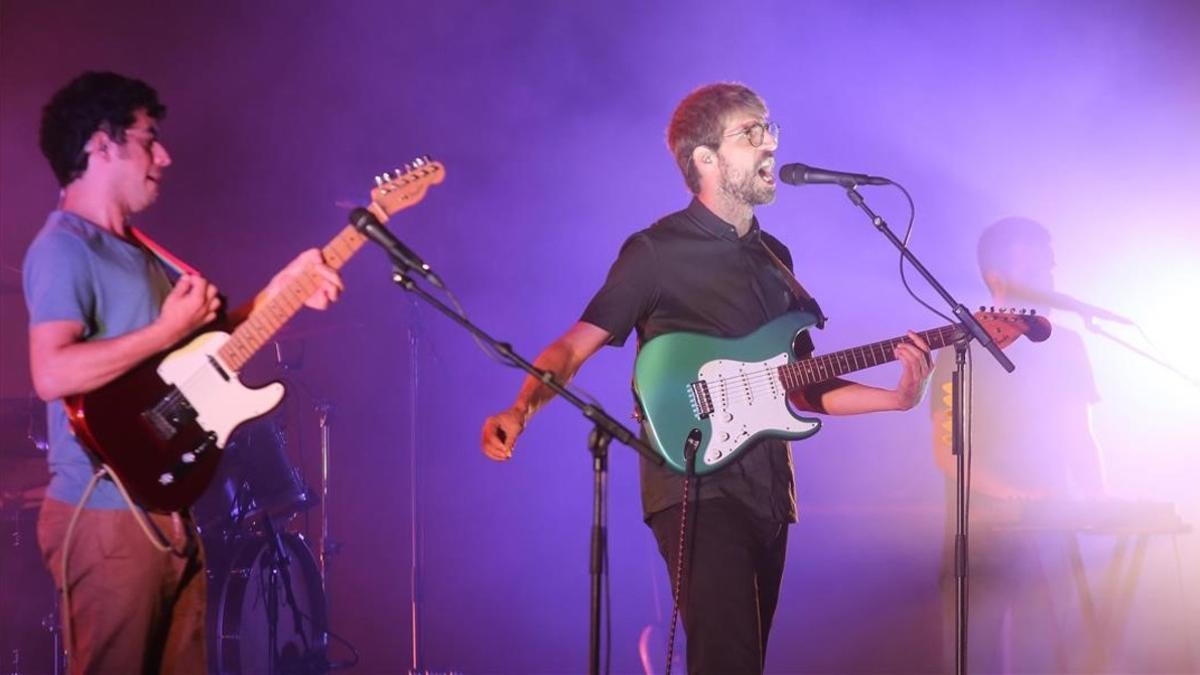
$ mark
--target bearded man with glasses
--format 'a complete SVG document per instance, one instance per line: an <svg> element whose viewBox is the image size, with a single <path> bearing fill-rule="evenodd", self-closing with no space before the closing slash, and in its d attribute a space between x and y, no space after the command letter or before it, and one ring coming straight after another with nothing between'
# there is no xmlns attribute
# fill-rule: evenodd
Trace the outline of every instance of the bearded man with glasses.
<svg viewBox="0 0 1200 675"><path fill-rule="evenodd" d="M639 345L662 334L684 331L722 337L743 337L786 312L795 310L820 311L791 277L792 258L786 246L760 228L753 209L774 201L776 186L774 172L780 127L767 119L767 108L759 96L740 83L718 83L696 89L677 106L667 130L668 145L694 198L687 207L632 235L624 244L605 282L574 325L540 354L535 363L564 383L603 345L621 346L636 327ZM680 597L690 673L761 673L784 567L788 525L797 519L791 454L786 442L768 438L752 445L726 467L697 479L695 509L687 515L688 547ZM912 332L913 344L901 344L896 351L903 370L895 389L882 389L837 379L808 388L792 402L801 409L835 415L912 409L922 398L930 376L929 347ZM678 556L683 477L643 460L641 467L643 512L674 580ZM514 444L532 414L554 395L537 380L527 377L511 407L487 419L482 430L482 452L493 460L511 460ZM798 350L812 352L812 343L804 332Z"/></svg>

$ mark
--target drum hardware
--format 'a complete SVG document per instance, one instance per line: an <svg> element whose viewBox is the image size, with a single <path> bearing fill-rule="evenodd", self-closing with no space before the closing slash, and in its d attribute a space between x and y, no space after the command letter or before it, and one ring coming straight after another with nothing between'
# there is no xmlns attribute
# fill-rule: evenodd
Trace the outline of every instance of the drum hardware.
<svg viewBox="0 0 1200 675"><path fill-rule="evenodd" d="M319 491L310 490L298 469L287 459L285 426L278 417L251 421L236 432L226 448L217 479L194 509L208 552L210 669L217 673L324 673L357 663L357 651L327 629L330 556L338 554L342 545L331 537L328 505L332 470L332 421L334 406L329 400L311 397L320 432L321 472ZM285 531L289 519L321 502L320 546L311 549L303 536ZM303 365L304 340L276 341L276 366L286 373L299 370ZM351 661L330 664L326 655L332 638L344 643L354 655Z"/></svg>
<svg viewBox="0 0 1200 675"><path fill-rule="evenodd" d="M338 553L342 545L330 536L329 525L329 490L332 461L331 454L331 422L334 410L334 404L328 399L312 397L312 404L319 426L321 474L320 495L321 508L320 523L320 545L318 549L318 567L321 579L321 584L328 599L329 557ZM288 339L274 341L275 364L286 373L300 370L303 365L305 349L303 337L330 330L330 325L323 328L301 331L293 329L287 334Z"/></svg>
<svg viewBox="0 0 1200 675"><path fill-rule="evenodd" d="M56 593L54 609L43 617L41 624L42 628L49 633L51 637L53 660L53 666L52 675L60 675L66 672L66 662L67 656L63 642L60 615L58 605L58 594Z"/></svg>
<svg viewBox="0 0 1200 675"><path fill-rule="evenodd" d="M329 599L328 582L329 556L335 555L341 550L341 544L329 536L329 494L331 459L331 419L334 405L326 399L319 399L314 402L314 409L317 414L320 431L321 471L321 545L319 551L319 566L322 588Z"/></svg>
<svg viewBox="0 0 1200 675"><path fill-rule="evenodd" d="M276 416L248 422L234 434L226 448L216 479L192 510L205 544L209 582L208 631L211 673L285 673L311 674L328 672L325 592L313 555L303 536L284 531L285 524L318 501L287 456L285 426Z"/></svg>
<svg viewBox="0 0 1200 675"><path fill-rule="evenodd" d="M315 505L317 498L304 482L297 467L292 464L286 454L286 435L282 421L269 417L248 423L234 433L225 449L225 453L213 482L193 507L194 518L206 538L228 539L262 526L262 521L269 518L282 522Z"/></svg>
<svg viewBox="0 0 1200 675"><path fill-rule="evenodd" d="M7 675L65 673L65 663L57 603L59 596L43 563L36 535L37 516L49 479L46 457L48 446L46 405L32 393L27 396L0 398L0 671Z"/></svg>
<svg viewBox="0 0 1200 675"><path fill-rule="evenodd" d="M209 611L210 669L217 673L277 673L310 675L330 671L326 655L328 636L324 598L312 553L301 535L277 530L268 517L257 534L235 540L235 553L223 569L210 572L210 604Z"/></svg>
<svg viewBox="0 0 1200 675"><path fill-rule="evenodd" d="M36 536L36 523L41 496L39 492L36 500L19 493L15 498L0 497L0 614L0 671L5 675L50 674L57 675L65 671L65 656L63 652L57 603L59 596L43 563Z"/></svg>
<svg viewBox="0 0 1200 675"><path fill-rule="evenodd" d="M303 667L307 664L318 666L318 672L328 672L325 656L326 638L323 627L311 625L311 619L302 612L296 598L290 568L292 562L285 549L280 534L273 526L269 518L265 522L265 539L268 545L264 554L266 561L264 572L268 578L265 603L268 626L267 652L268 656L268 673L280 672L279 667L285 664L279 645L279 619L280 603L279 592L282 587L286 606L290 609L291 623L296 635L300 638L302 650L298 664ZM315 633L318 629L321 633L317 641ZM309 638L309 631L314 632L313 639ZM306 621L310 623L307 632L305 628ZM301 672L311 672L305 666ZM322 589L321 598L325 597Z"/></svg>

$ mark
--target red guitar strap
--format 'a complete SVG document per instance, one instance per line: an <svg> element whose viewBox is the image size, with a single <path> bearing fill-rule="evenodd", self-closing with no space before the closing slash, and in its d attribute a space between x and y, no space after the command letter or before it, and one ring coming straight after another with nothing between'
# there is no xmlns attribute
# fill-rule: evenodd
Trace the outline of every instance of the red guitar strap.
<svg viewBox="0 0 1200 675"><path fill-rule="evenodd" d="M138 229L131 226L128 230L133 238L150 252L178 277L186 274L198 276L200 275L196 269L155 242L147 235Z"/></svg>

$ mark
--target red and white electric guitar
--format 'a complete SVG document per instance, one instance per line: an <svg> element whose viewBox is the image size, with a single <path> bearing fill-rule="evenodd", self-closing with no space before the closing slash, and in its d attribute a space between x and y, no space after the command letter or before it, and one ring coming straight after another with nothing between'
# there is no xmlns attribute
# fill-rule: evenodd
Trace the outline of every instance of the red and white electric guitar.
<svg viewBox="0 0 1200 675"><path fill-rule="evenodd" d="M255 308L246 320L229 332L216 324L151 358L110 383L90 393L68 397L65 401L72 430L99 462L108 465L138 504L151 511L177 511L188 507L203 493L213 476L228 438L240 424L271 411L283 398L284 386L276 381L256 389L245 387L237 377L244 364L297 312L320 283L316 272L310 268L289 282L268 301ZM371 192L370 212L382 223L395 213L421 202L430 186L443 182L445 171L441 163L423 157L393 177L385 173ZM321 250L324 262L339 270L367 240L350 224Z"/></svg>

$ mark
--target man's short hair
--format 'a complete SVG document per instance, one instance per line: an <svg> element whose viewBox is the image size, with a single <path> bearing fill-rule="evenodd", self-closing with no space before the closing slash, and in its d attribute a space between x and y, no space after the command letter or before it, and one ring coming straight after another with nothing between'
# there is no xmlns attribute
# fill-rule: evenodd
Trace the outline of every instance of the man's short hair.
<svg viewBox="0 0 1200 675"><path fill-rule="evenodd" d="M715 149L720 145L725 122L731 114L745 110L766 113L766 106L762 99L748 87L739 83L717 83L700 87L689 94L682 100L673 113L667 131L667 144L672 153L690 191L696 195L700 188L700 177L691 155L697 147L705 146Z"/></svg>
<svg viewBox="0 0 1200 675"><path fill-rule="evenodd" d="M84 147L91 136L98 130L106 131L118 144L125 141L125 130L135 122L135 111L143 108L152 119L161 120L166 116L166 108L159 101L157 92L144 82L109 72L85 72L57 91L43 109L39 137L39 145L61 186L66 186L86 171L88 159Z"/></svg>
<svg viewBox="0 0 1200 675"><path fill-rule="evenodd" d="M989 226L981 233L977 246L977 259L981 275L995 273L1006 277L1010 275L1014 257L1017 253L1019 245L1040 245L1051 246L1051 236L1048 230L1041 224L1031 219L1023 217L1009 217L998 221Z"/></svg>

